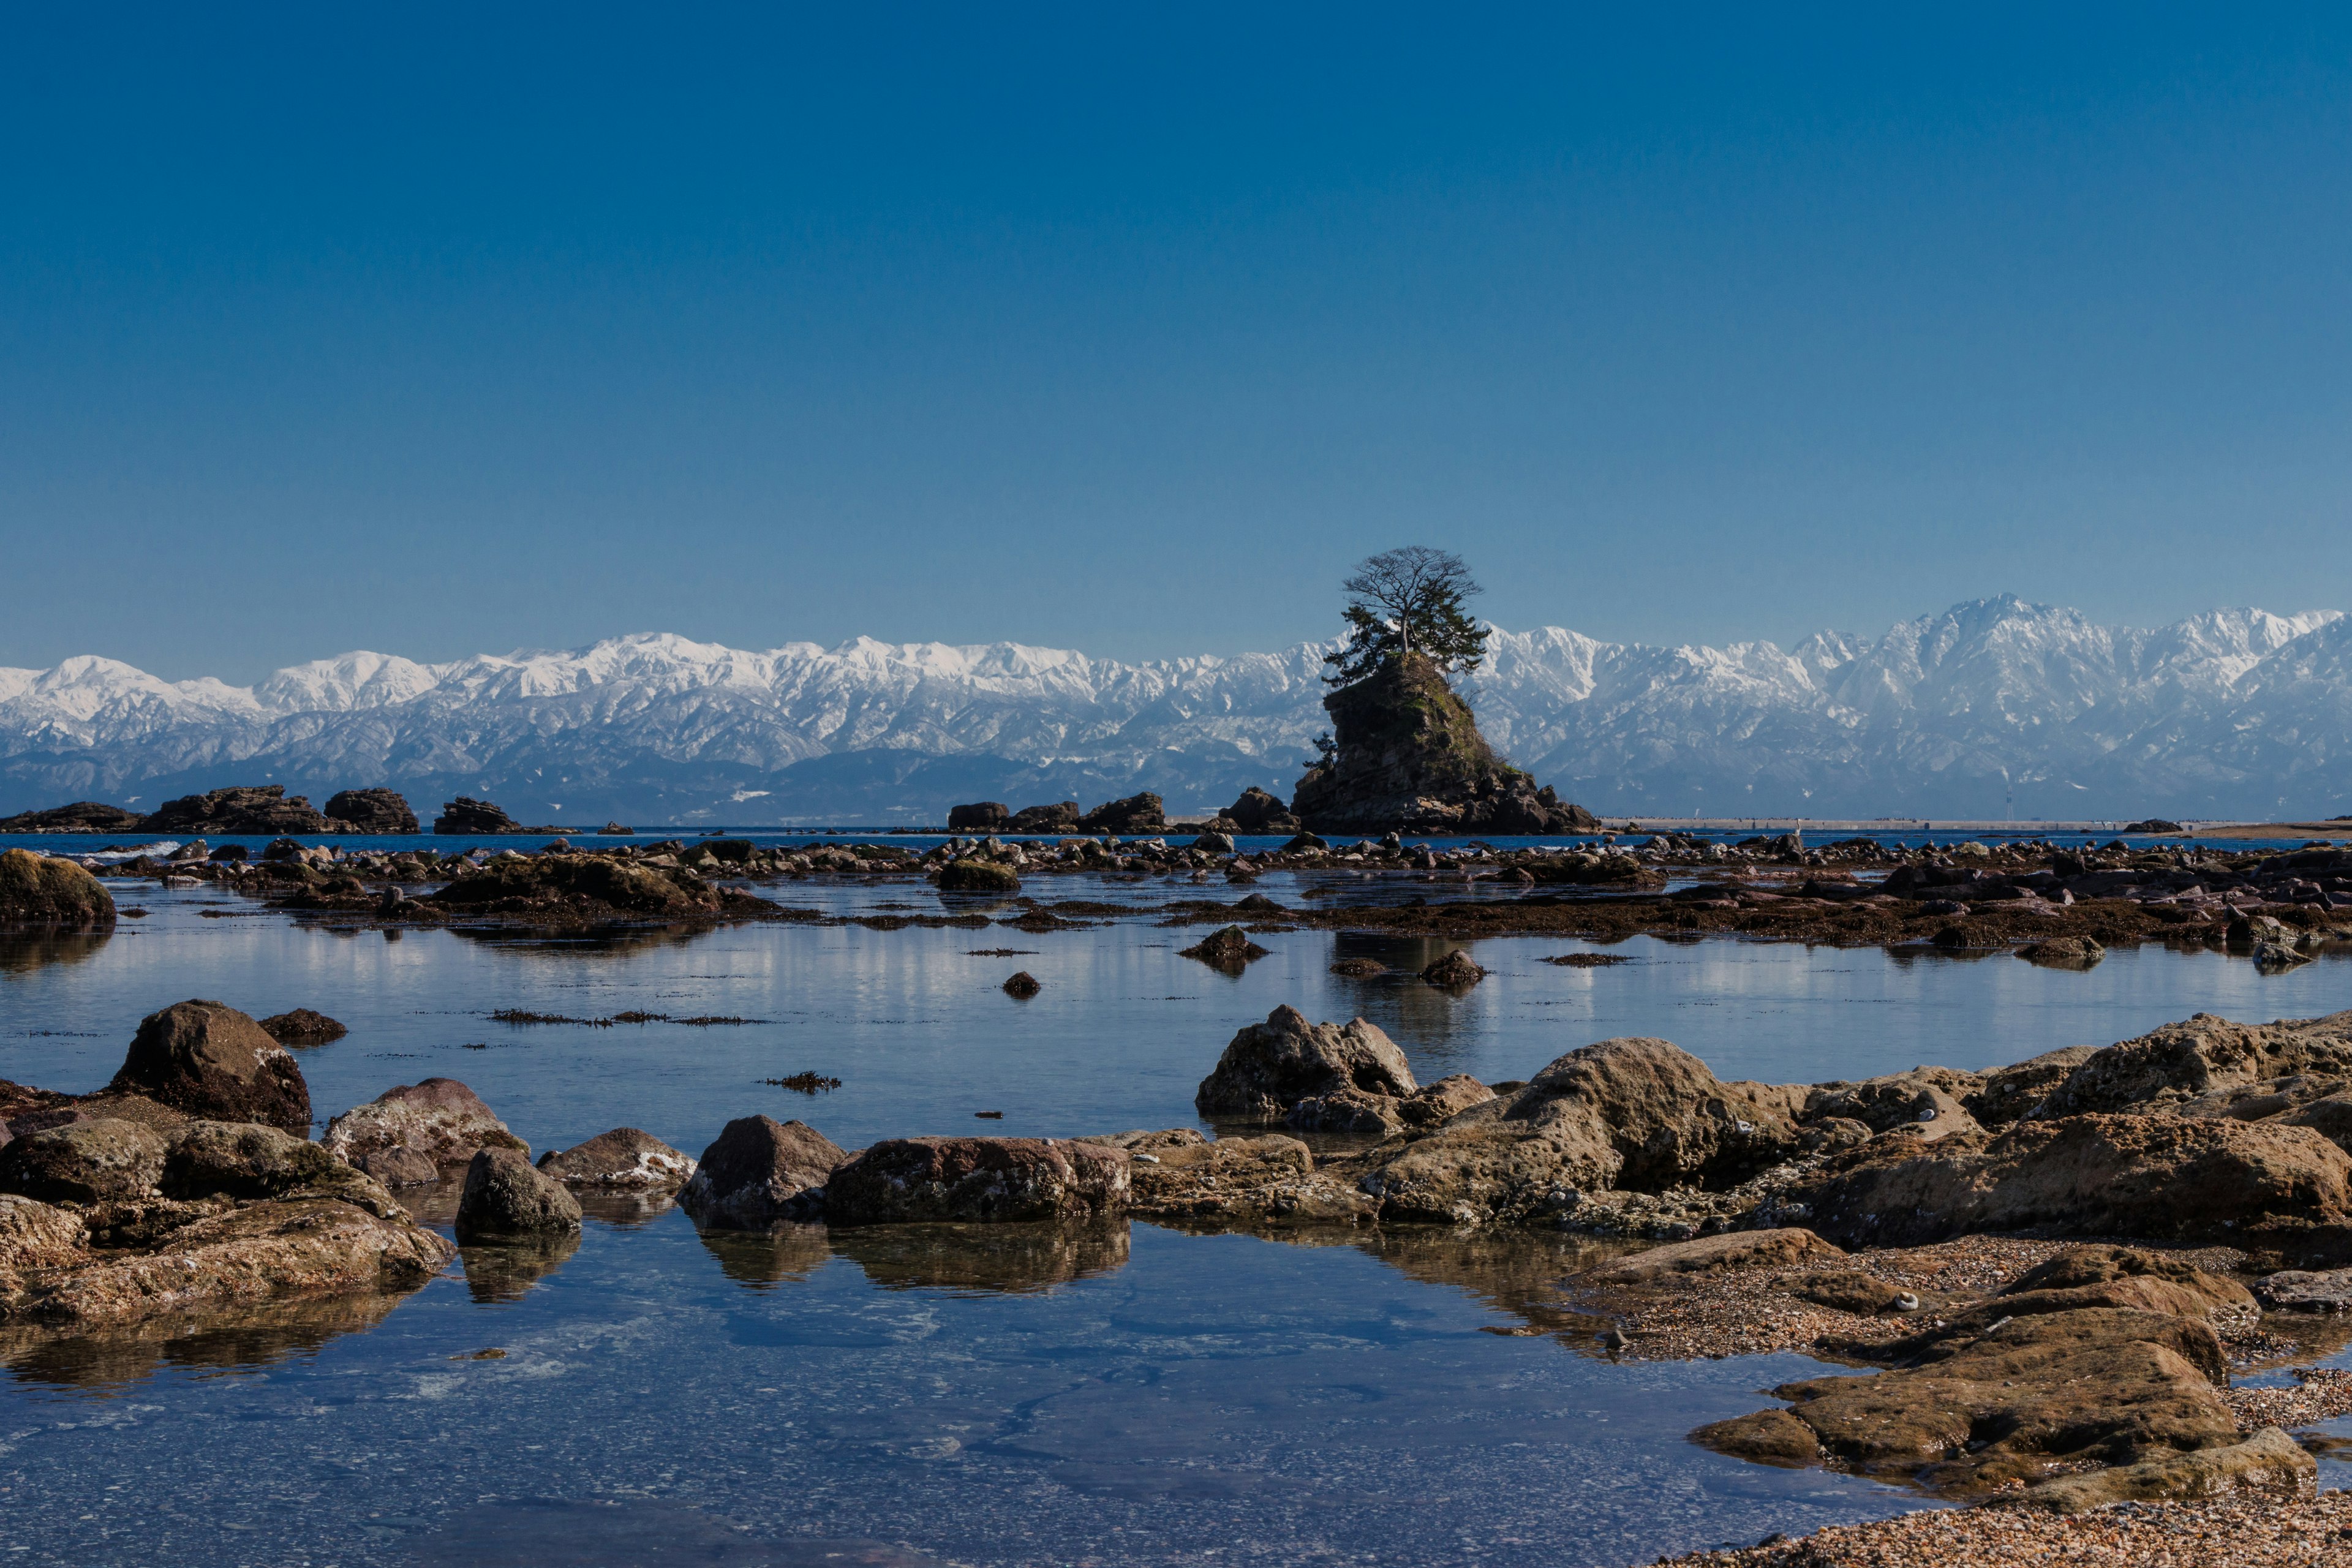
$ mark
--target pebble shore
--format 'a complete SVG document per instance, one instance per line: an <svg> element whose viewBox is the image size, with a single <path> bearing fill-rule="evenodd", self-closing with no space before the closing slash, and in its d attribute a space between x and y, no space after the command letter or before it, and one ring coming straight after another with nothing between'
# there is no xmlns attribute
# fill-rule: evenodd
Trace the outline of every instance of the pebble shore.
<svg viewBox="0 0 2352 1568"><path fill-rule="evenodd" d="M1657 1560L1682 1568L2017 1568L2064 1565L2068 1568L2343 1568L2352 1562L2352 1493L2331 1490L2308 1500L2223 1500L2197 1503L2127 1504L2070 1518L2000 1506L1919 1512L1878 1521L1828 1528L1801 1539Z"/></svg>

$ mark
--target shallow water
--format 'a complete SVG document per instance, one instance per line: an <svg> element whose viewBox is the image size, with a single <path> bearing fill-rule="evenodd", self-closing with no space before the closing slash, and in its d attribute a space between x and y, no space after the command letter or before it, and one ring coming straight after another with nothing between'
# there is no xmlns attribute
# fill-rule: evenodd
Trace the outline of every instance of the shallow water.
<svg viewBox="0 0 2352 1568"><path fill-rule="evenodd" d="M700 1239L680 1215L607 1209L567 1256L471 1250L450 1274L403 1300L292 1305L265 1318L60 1344L0 1337L0 1479L11 1557L50 1563L341 1563L1334 1561L1611 1564L1912 1507L1914 1500L1849 1478L1742 1466L1684 1443L1690 1426L1758 1406L1757 1390L1818 1367L1795 1356L1671 1366L1612 1364L1548 1291L1577 1254L1561 1237L1339 1233L1272 1240L1138 1226L1076 1233L994 1227ZM1062 932L768 926L613 942L496 942L444 931L331 933L215 894L136 888L150 914L100 942L0 946L0 1076L75 1090L104 1082L143 1013L198 994L260 1015L310 1005L350 1025L349 1037L300 1054L320 1116L435 1073L472 1084L533 1147L562 1146L625 1122L697 1152L732 1115L802 1116L846 1145L911 1132L1066 1133L1196 1124L1190 1096L1234 1029L1286 1001L1320 1018L1366 1015L1399 1039L1421 1077L1524 1078L1559 1053L1612 1034L1662 1035L1734 1078L1853 1078L1931 1061L1985 1067L2071 1043L2102 1044L2201 1010L2243 1018L2309 1016L2352 1005L2352 964L2326 960L2275 977L2219 954L2122 950L2083 975L2015 962L1731 942L1622 942L1631 963L1583 970L1538 962L1581 943L1511 938L1468 944L1492 978L1456 999L1402 974L1356 982L1328 973L1334 958L1364 953L1412 971L1454 943L1300 932L1261 937L1275 954L1232 978L1175 955L1201 933L1132 920ZM592 1018L628 1010L747 1017L740 1026L499 1025L503 1007ZM939 907L919 885L806 885L787 901ZM1050 897L1192 897L1181 887L1058 879ZM813 1100L761 1082L805 1069L844 1080ZM1045 983L1025 1004L997 990L1015 967ZM1256 889L1293 902L1297 885L1272 875Z"/></svg>

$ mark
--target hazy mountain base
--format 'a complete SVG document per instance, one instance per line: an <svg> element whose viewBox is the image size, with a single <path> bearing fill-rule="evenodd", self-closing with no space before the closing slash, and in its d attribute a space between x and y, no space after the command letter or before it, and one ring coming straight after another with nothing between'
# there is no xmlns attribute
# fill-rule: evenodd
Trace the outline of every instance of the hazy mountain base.
<svg viewBox="0 0 2352 1568"><path fill-rule="evenodd" d="M1098 800L1151 789L1179 811L1222 804L1254 784L1287 799L1324 720L1320 644L1261 654L1129 665L1017 645L796 645L755 654L663 636L635 636L572 652L484 657L436 666L359 653L283 670L251 689L205 679L172 683L104 658L73 658L49 670L0 669L0 814L86 798L140 804L230 784L280 783L320 799L345 786L389 784L419 800L488 795L526 819L718 822L941 820L958 800ZM2328 611L2288 617L2222 609L2156 629L2098 626L2076 612L2001 597L1902 623L1874 640L1824 633L1786 650L1768 643L1671 647L1605 643L1560 628L1495 635L1489 663L1464 688L1486 736L1514 763L1605 816L1776 815L2000 818L2327 816L2347 809L2343 759L2352 749L2352 623Z"/></svg>

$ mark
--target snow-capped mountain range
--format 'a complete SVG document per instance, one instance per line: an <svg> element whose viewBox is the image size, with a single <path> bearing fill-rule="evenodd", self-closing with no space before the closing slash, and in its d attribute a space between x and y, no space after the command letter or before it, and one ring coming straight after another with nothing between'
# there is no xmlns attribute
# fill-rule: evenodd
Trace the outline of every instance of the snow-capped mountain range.
<svg viewBox="0 0 2352 1568"><path fill-rule="evenodd" d="M277 782L320 800L337 788L387 784L409 793L423 816L457 793L493 798L526 821L716 824L938 822L957 800L1097 800L1150 787L1179 809L1214 807L1254 783L1286 795L1321 729L1322 644L1269 653L1129 664L1018 645L793 644L753 653L665 635L635 635L574 651L486 656L434 665L364 651L287 668L247 689L208 679L171 683L103 657L77 657L47 670L0 668L0 814L88 797L139 805L216 784ZM2076 612L2000 596L1900 624L1875 639L1823 632L1788 650L1762 641L1713 647L1604 643L1563 628L1495 633L1488 662L1465 688L1489 740L1563 795L1606 815L2260 817L2352 812L2352 623L2336 612L2213 611L2159 629L2103 627Z"/></svg>

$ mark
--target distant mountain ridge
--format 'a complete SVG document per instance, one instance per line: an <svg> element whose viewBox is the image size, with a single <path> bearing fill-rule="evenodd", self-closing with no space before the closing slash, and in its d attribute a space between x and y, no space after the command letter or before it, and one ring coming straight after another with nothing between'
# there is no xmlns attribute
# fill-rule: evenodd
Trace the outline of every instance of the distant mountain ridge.
<svg viewBox="0 0 2352 1568"><path fill-rule="evenodd" d="M1129 664L1020 645L793 644L755 653L658 634L610 638L582 650L477 657L436 665L362 651L282 669L249 689L207 679L171 683L102 657L72 658L48 670L0 669L0 814L88 797L151 806L167 795L233 783L279 783L319 798L341 787L391 784L430 810L456 793L494 798L522 818L586 823L939 822L960 799L1087 801L1150 787L1180 809L1222 805L1253 784L1287 797L1324 719L1321 643L1266 653ZM1823 632L1787 650L1762 641L1713 647L1604 643L1562 628L1495 633L1489 662L1465 687L1488 740L1562 795L1607 815L2029 816L2333 815L2352 810L2352 624L2337 612L2212 611L2161 628L2103 627L2076 612L2001 595L1898 624L1875 639Z"/></svg>

